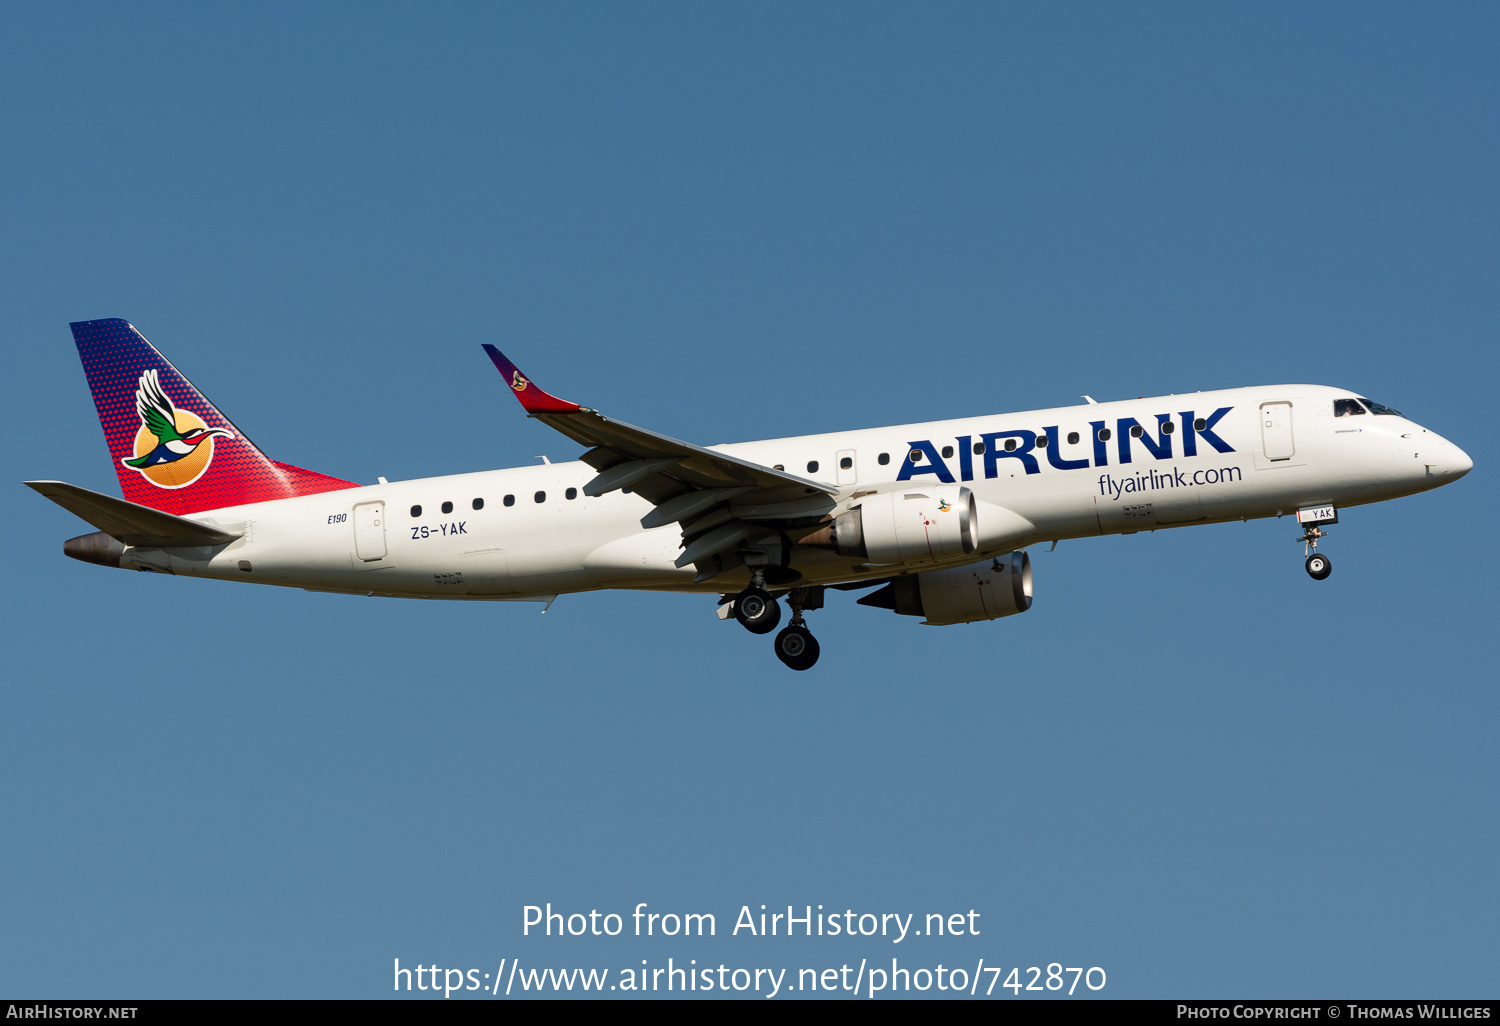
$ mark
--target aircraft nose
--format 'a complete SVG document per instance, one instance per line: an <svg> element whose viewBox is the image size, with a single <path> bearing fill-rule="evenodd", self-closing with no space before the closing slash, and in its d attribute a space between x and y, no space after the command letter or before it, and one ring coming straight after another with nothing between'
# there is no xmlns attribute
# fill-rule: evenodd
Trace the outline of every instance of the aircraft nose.
<svg viewBox="0 0 1500 1026"><path fill-rule="evenodd" d="M1473 462L1466 452L1452 443L1448 443L1452 451L1452 476L1456 479L1465 475L1473 468Z"/></svg>
<svg viewBox="0 0 1500 1026"><path fill-rule="evenodd" d="M1455 480L1467 474L1473 468L1473 461L1465 451L1445 438L1438 436L1436 440L1437 446L1436 458L1429 472L1439 474L1447 482Z"/></svg>

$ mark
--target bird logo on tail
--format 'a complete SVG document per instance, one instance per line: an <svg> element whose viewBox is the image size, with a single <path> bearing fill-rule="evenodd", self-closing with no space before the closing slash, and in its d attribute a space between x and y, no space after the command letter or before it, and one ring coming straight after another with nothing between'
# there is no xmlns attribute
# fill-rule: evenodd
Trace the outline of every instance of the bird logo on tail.
<svg viewBox="0 0 1500 1026"><path fill-rule="evenodd" d="M140 377L136 393L136 409L142 423L133 444L133 457L122 459L122 464L139 472L151 483L162 488L182 488L195 482L206 472L213 455L213 440L216 436L235 437L229 430L209 427L196 415L189 411L175 407L161 386L156 369L147 369Z"/></svg>

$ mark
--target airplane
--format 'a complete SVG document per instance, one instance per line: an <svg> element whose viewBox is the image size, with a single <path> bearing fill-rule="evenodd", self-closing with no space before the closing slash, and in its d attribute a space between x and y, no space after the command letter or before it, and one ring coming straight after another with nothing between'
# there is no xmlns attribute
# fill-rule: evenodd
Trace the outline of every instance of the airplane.
<svg viewBox="0 0 1500 1026"><path fill-rule="evenodd" d="M1439 488L1468 474L1473 462L1459 447L1388 407L1341 388L1303 384L1248 387L1072 406L704 447L628 424L547 393L491 344L482 348L526 413L586 449L572 462L364 485L274 461L260 451L125 319L100 319L71 325L124 496L117 498L54 480L24 483L98 529L63 543L66 556L110 567L367 596L545 602L544 613L558 595L604 589L691 592L717 596L718 615L760 635L777 630L784 601L792 617L774 640L775 654L791 670L808 670L821 653L804 615L823 607L827 590L866 591L856 602L938 626L987 621L1024 612L1033 604L1033 573L1027 547L1069 539L1294 515L1309 577L1325 581L1333 566L1316 545L1344 509Z"/></svg>

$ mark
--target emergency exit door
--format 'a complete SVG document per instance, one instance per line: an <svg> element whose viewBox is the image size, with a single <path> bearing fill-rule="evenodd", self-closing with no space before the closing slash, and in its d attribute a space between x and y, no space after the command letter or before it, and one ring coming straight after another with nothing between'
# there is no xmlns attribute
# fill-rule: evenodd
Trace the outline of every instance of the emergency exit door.
<svg viewBox="0 0 1500 1026"><path fill-rule="evenodd" d="M1272 461L1290 459L1295 453L1292 420L1292 405L1288 402L1269 402L1260 406L1264 457Z"/></svg>
<svg viewBox="0 0 1500 1026"><path fill-rule="evenodd" d="M384 502L376 501L354 506L354 523L356 554L361 561L370 562L384 558L387 552L384 521Z"/></svg>
<svg viewBox="0 0 1500 1026"><path fill-rule="evenodd" d="M837 484L842 485L851 485L857 483L857 454L854 449L838 451L837 456Z"/></svg>

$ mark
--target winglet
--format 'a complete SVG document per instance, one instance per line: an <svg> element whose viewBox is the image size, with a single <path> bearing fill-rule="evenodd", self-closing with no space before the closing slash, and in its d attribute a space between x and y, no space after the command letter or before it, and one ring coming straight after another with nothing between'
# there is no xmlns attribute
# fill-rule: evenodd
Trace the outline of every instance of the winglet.
<svg viewBox="0 0 1500 1026"><path fill-rule="evenodd" d="M524 409L529 413L570 413L579 411L581 407L577 404L556 398L543 390L520 372L510 360L493 345L482 344L484 349L506 382L515 392Z"/></svg>

